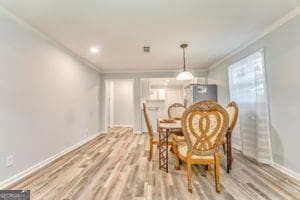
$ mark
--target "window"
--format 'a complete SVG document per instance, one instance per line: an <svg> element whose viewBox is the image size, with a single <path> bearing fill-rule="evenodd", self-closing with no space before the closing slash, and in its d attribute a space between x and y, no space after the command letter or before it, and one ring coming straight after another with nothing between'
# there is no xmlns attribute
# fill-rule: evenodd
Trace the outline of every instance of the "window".
<svg viewBox="0 0 300 200"><path fill-rule="evenodd" d="M256 52L249 56L229 66L230 93L230 99L238 99L240 103L245 103L256 102L258 98L256 97L264 97L266 94L266 90L264 82L265 78L263 57L263 51L258 51L260 52Z"/></svg>
<svg viewBox="0 0 300 200"><path fill-rule="evenodd" d="M238 134L233 134L233 143L236 143L245 155L252 157L264 163L271 163L271 147L270 142L269 119L269 114L266 82L264 64L264 56L263 51L258 51L243 59L229 66L228 70L229 76L230 99L238 103L240 112L239 115L239 121L237 127Z"/></svg>

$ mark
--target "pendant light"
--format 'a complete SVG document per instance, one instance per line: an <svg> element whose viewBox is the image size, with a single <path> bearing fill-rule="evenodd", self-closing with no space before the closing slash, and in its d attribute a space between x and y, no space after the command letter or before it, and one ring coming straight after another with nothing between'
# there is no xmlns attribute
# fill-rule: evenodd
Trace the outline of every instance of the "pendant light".
<svg viewBox="0 0 300 200"><path fill-rule="evenodd" d="M185 48L189 45L185 44L183 44L179 46L183 49L183 72L179 73L176 78L178 80L192 80L194 77L192 73L188 71L186 71L185 55Z"/></svg>

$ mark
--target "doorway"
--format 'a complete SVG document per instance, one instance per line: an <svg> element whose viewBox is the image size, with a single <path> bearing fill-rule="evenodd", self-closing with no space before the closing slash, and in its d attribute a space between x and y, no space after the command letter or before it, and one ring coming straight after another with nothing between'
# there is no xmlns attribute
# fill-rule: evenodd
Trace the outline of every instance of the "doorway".
<svg viewBox="0 0 300 200"><path fill-rule="evenodd" d="M134 81L131 79L115 79L111 80L105 80L105 87L106 90L105 95L105 129L107 130L108 128L120 126L125 127L133 127L134 123Z"/></svg>

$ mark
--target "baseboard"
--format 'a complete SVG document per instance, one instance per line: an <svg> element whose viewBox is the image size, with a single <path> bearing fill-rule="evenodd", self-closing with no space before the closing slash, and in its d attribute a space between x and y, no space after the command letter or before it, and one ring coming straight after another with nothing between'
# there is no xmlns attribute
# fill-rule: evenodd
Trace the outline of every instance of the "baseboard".
<svg viewBox="0 0 300 200"><path fill-rule="evenodd" d="M265 164L273 166L273 164L272 160L268 159L255 159L260 163Z"/></svg>
<svg viewBox="0 0 300 200"><path fill-rule="evenodd" d="M240 151L242 151L242 150L241 146L233 144L232 143L232 148L236 149Z"/></svg>
<svg viewBox="0 0 300 200"><path fill-rule="evenodd" d="M5 180L1 182L0 183L0 190L8 187L16 183L27 176L28 176L33 173L60 157L90 141L99 135L105 133L102 131L98 133L88 137L81 141L75 144L56 154L43 161L42 161L27 169Z"/></svg>
<svg viewBox="0 0 300 200"><path fill-rule="evenodd" d="M281 165L278 165L280 164L274 162L272 166L276 169L289 176L294 178L299 181L300 181L300 174L289 169Z"/></svg>
<svg viewBox="0 0 300 200"><path fill-rule="evenodd" d="M134 134L142 134L142 131L134 131Z"/></svg>
<svg viewBox="0 0 300 200"><path fill-rule="evenodd" d="M111 127L120 127L129 128L133 128L133 125L119 124L115 124Z"/></svg>
<svg viewBox="0 0 300 200"><path fill-rule="evenodd" d="M264 159L260 159L254 158L250 156L245 154L242 152L242 148L240 146L236 145L232 145L232 148L236 150L237 151L238 151L242 154L244 155L242 156L248 157L246 158L252 159L260 163L267 164L272 166L273 165L273 161L272 160Z"/></svg>

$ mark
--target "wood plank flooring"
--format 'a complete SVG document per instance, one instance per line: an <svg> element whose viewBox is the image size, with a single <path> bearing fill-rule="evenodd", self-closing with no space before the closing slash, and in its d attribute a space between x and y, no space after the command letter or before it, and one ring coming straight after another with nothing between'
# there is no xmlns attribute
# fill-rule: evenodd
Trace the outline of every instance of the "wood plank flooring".
<svg viewBox="0 0 300 200"><path fill-rule="evenodd" d="M88 143L69 153L58 159L47 166L11 187L10 189L30 189L32 199L55 200L66 199L92 200L111 199L111 200L124 199L151 199L155 200L164 199L170 199L187 200L196 199L217 200L226 199L230 200L265 199L271 200L278 199L300 199L300 182L281 173L275 169L269 166L259 164L246 158L237 152L234 152L234 157L233 168L229 176L225 170L225 155L222 156L221 187L222 191L219 195L215 192L213 176L201 166L193 166L193 193L188 193L187 186L186 169L183 164L180 171L174 170L174 164L173 155L170 153L169 168L168 174L158 169L158 156L157 147L155 150L154 160L150 162L147 161L148 149L148 139L146 134L134 134L130 128L113 128L106 134L102 134Z"/></svg>

